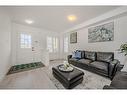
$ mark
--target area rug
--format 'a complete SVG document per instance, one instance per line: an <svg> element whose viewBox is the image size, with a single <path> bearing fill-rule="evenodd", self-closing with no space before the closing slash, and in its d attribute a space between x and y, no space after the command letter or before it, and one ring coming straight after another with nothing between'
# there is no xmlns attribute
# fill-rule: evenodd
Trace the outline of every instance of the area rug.
<svg viewBox="0 0 127 95"><path fill-rule="evenodd" d="M111 82L111 80L107 78L94 73L90 72L86 70L81 69L77 67L73 66L74 67L78 69L79 69L84 72L84 77L82 78L84 78L82 83L75 87L74 89L103 89L104 85L109 85ZM55 85L57 89L65 89L61 83L56 79L55 78L52 74L52 67L57 66L55 65L59 65L56 63L52 63L52 65L49 65L51 66L45 68L45 70L48 76L53 83Z"/></svg>
<svg viewBox="0 0 127 95"><path fill-rule="evenodd" d="M35 62L33 63L23 64L19 65L15 65L11 67L7 74L7 75L16 73L30 70L38 68L44 67L44 64L40 62Z"/></svg>

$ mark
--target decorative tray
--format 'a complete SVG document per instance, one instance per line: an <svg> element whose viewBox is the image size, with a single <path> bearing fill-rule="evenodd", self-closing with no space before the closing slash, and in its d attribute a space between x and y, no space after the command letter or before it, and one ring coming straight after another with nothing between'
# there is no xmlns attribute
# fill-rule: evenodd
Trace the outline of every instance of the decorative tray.
<svg viewBox="0 0 127 95"><path fill-rule="evenodd" d="M66 66L62 64L63 65L59 65L58 68L60 71L67 72L72 72L73 71L73 67L69 66Z"/></svg>

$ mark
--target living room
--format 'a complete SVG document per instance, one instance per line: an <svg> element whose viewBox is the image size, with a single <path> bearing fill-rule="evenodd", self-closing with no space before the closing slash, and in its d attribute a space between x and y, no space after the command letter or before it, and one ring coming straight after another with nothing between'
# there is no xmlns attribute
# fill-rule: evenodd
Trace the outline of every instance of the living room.
<svg viewBox="0 0 127 95"><path fill-rule="evenodd" d="M126 63L127 60L126 55L126 41L127 39L126 34L127 16L127 6L1 6L0 9L0 32L0 43L1 45L0 50L1 54L0 55L1 59L0 60L1 64L0 69L0 89L126 89L127 85L126 80L127 76L125 71L127 70ZM94 64L96 68L90 67ZM84 64L91 65L87 67ZM106 68L106 72L102 70ZM120 45L125 44L123 47ZM100 62L98 63L93 63L94 62ZM87 64L88 60L90 62Z"/></svg>

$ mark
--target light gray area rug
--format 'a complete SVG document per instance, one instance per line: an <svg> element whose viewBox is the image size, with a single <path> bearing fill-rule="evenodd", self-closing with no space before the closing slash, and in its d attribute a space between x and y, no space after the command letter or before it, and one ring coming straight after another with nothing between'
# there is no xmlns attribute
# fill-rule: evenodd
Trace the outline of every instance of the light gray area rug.
<svg viewBox="0 0 127 95"><path fill-rule="evenodd" d="M75 89L103 89L104 85L109 85L111 83L110 79L106 78L101 76L85 70L78 68L79 69L84 72L84 77L83 82L74 88ZM55 78L52 74L52 67L54 67L60 64L62 64L63 61L62 61L56 60L58 61L54 61L50 62L50 66L49 67L45 67L45 71L48 76L53 83L56 87L58 89L65 89L60 82L56 79ZM75 68L77 68L76 66Z"/></svg>

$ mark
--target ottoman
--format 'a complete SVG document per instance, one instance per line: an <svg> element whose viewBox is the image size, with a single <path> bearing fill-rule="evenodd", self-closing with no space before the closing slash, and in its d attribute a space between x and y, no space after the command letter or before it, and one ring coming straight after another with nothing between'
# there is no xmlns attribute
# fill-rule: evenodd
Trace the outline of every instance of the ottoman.
<svg viewBox="0 0 127 95"><path fill-rule="evenodd" d="M71 89L78 85L78 84L82 83L83 79L83 77L84 73L82 71L75 68L74 69L72 72L63 72L58 69L58 65L57 67L53 67L52 69L53 73L52 71L54 77L60 82L61 82L62 85L67 89Z"/></svg>

